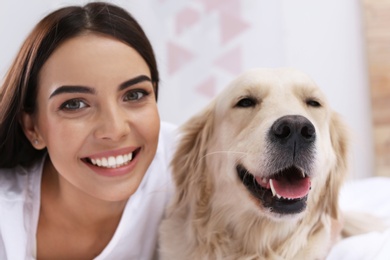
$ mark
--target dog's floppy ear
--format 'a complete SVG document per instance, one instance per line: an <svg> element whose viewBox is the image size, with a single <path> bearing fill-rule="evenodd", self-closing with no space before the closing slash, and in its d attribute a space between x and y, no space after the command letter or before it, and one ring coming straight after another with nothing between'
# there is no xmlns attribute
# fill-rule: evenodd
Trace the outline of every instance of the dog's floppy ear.
<svg viewBox="0 0 390 260"><path fill-rule="evenodd" d="M347 175L348 168L349 154L349 131L339 115L337 113L333 112L331 116L330 127L330 134L332 147L335 153L336 157L336 162L331 171L328 177L327 184L329 191L326 195L327 199L326 204L327 209L325 210L335 219L339 219L339 211L338 204L339 192L342 185Z"/></svg>
<svg viewBox="0 0 390 260"><path fill-rule="evenodd" d="M207 146L213 131L214 115L213 117L214 106L214 102L213 102L201 112L189 120L183 125L181 140L175 153L172 162L173 176L176 186L176 192L175 203L183 206L196 201L196 211L201 211L206 210L207 204L212 193L213 185L211 180L212 176L207 173L205 158L207 151ZM195 199L191 202L189 197ZM191 197L187 195L191 193Z"/></svg>

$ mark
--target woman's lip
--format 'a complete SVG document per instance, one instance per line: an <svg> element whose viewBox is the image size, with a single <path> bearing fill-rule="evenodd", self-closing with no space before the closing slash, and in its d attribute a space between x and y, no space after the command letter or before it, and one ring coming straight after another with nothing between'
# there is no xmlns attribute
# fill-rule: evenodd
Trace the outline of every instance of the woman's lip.
<svg viewBox="0 0 390 260"><path fill-rule="evenodd" d="M115 150L107 151L89 155L82 158L96 159L103 158L101 157L105 157L107 158L112 156L114 157L131 153L138 149L140 147L125 147L127 148L123 148Z"/></svg>

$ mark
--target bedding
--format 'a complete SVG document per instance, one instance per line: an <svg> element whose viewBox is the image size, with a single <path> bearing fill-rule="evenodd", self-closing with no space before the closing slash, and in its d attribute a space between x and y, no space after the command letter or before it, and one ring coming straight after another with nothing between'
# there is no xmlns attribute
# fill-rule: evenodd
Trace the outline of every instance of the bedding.
<svg viewBox="0 0 390 260"><path fill-rule="evenodd" d="M372 214L382 219L388 227L383 232L372 232L348 238L341 241L334 246L326 260L386 260L390 259L390 178L384 177L373 177L357 180L348 180L341 190L340 199L340 206L343 211L348 212L364 212Z"/></svg>

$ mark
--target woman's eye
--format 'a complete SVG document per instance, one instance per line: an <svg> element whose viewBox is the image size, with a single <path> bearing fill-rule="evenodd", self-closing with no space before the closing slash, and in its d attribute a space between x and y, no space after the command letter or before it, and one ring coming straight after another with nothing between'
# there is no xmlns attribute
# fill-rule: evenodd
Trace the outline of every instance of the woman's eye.
<svg viewBox="0 0 390 260"><path fill-rule="evenodd" d="M145 91L137 90L133 90L135 91L130 91L126 93L124 97L124 101L135 101L139 100L148 95L149 94Z"/></svg>
<svg viewBox="0 0 390 260"><path fill-rule="evenodd" d="M60 110L64 110L73 111L81 109L87 107L87 105L83 100L79 99L73 99L65 102L60 106Z"/></svg>

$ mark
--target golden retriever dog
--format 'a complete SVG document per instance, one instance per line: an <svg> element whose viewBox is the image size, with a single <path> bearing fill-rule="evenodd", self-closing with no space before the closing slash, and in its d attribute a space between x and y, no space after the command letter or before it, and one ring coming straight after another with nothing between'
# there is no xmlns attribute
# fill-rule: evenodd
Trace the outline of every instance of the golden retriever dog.
<svg viewBox="0 0 390 260"><path fill-rule="evenodd" d="M176 192L160 228L160 251L162 259L321 259L325 258L339 230L340 214L338 204L338 193L347 171L348 135L340 118L329 106L324 95L312 80L303 73L292 69L254 69L239 76L203 111L189 120L183 127L182 137L172 162L173 176L176 187Z"/></svg>

